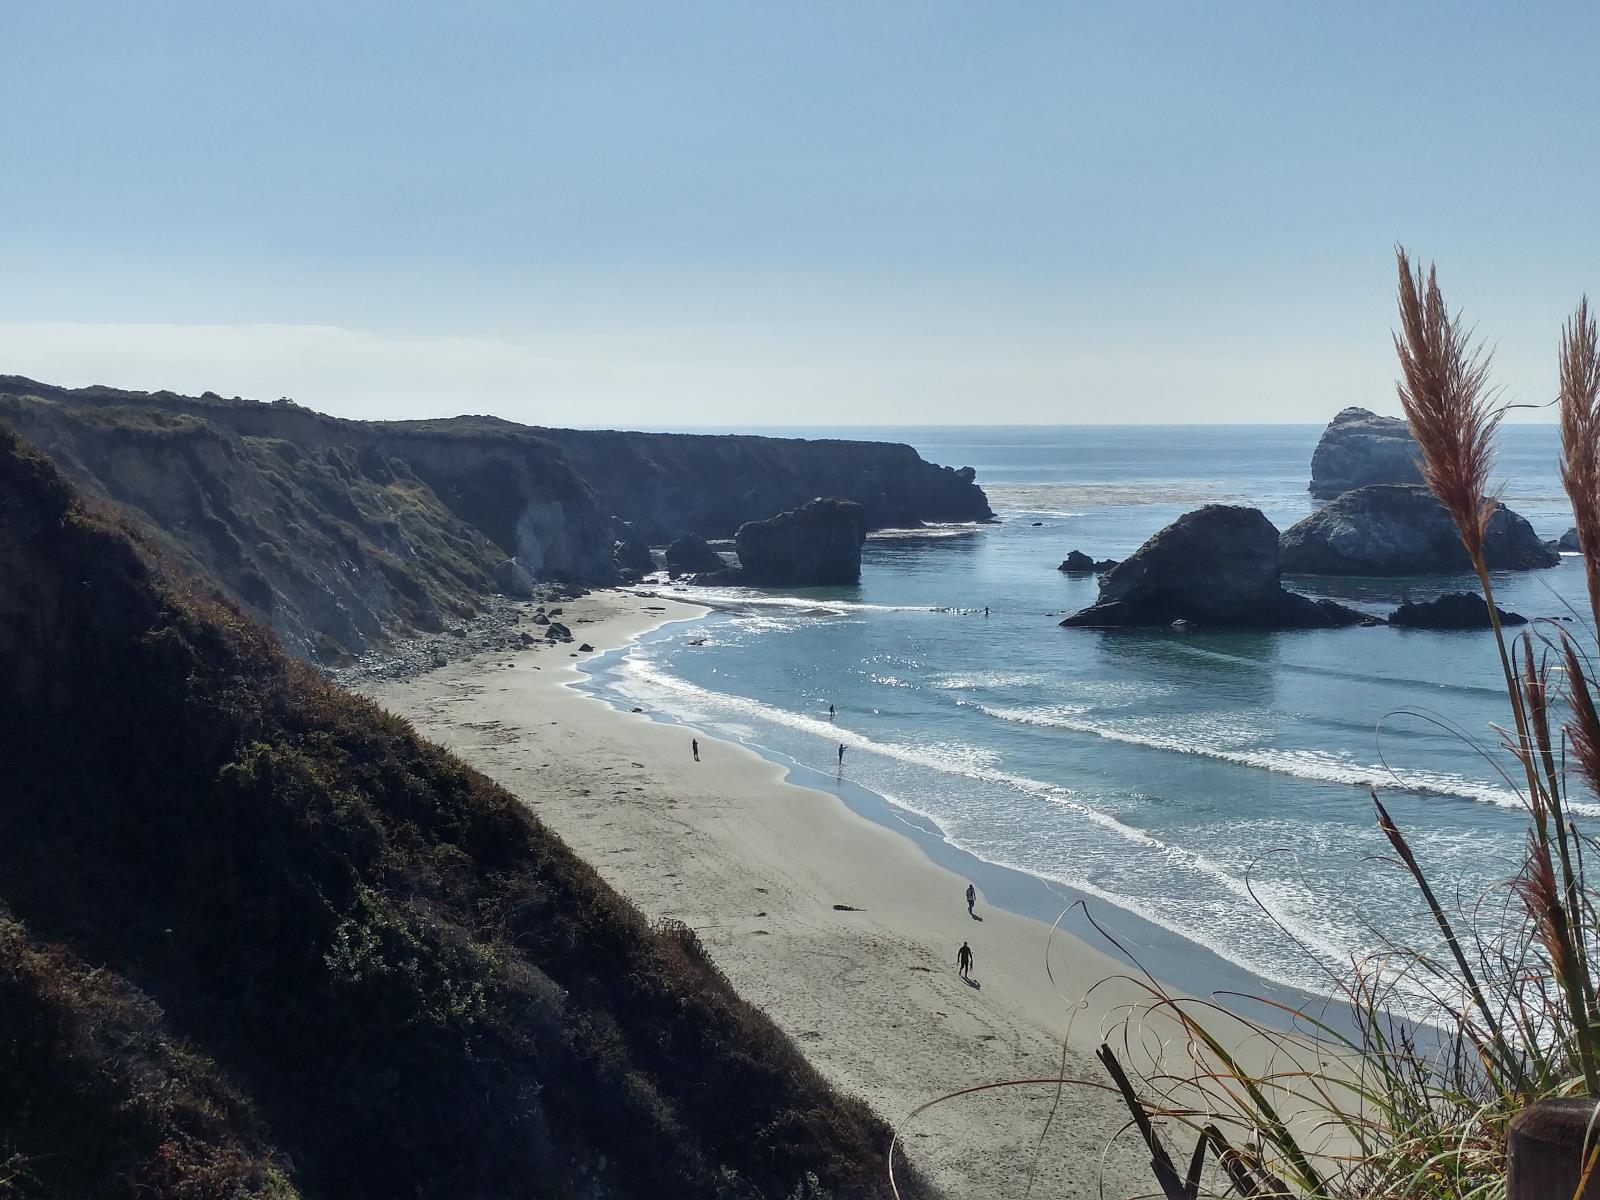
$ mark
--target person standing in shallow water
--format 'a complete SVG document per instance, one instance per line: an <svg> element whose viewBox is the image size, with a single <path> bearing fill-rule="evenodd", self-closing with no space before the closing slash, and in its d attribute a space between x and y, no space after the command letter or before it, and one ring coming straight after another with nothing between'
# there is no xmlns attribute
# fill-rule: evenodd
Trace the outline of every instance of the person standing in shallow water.
<svg viewBox="0 0 1600 1200"><path fill-rule="evenodd" d="M842 743L838 745L837 753L838 763L842 768L843 759L845 752L845 745Z"/></svg>
<svg viewBox="0 0 1600 1200"><path fill-rule="evenodd" d="M697 739L692 739L691 743L692 749L693 759L696 763L700 761L700 755Z"/></svg>
<svg viewBox="0 0 1600 1200"><path fill-rule="evenodd" d="M970 972L973 965L973 954L968 943L964 941L958 952L957 961L960 977L965 980L970 978Z"/></svg>

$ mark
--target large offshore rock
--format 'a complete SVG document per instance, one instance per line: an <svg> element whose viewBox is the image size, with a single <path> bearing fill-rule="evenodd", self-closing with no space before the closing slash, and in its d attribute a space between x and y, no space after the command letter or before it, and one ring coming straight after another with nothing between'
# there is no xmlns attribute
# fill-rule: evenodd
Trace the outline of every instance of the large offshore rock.
<svg viewBox="0 0 1600 1200"><path fill-rule="evenodd" d="M670 542L665 552L665 562L669 571L674 575L721 570L727 565L721 556L699 534L687 533Z"/></svg>
<svg viewBox="0 0 1600 1200"><path fill-rule="evenodd" d="M1349 407L1338 413L1323 434L1313 454L1309 490L1315 498L1332 499L1350 490L1374 484L1419 484L1423 482L1419 464L1421 452L1405 421L1397 418L1380 416L1360 407Z"/></svg>
<svg viewBox="0 0 1600 1200"><path fill-rule="evenodd" d="M1480 594L1468 592L1456 592L1442 595L1430 601L1404 603L1389 616L1388 621L1393 626L1441 630L1459 630L1488 629L1492 627L1487 602ZM1501 627L1527 624L1527 619L1519 614L1501 609L1495 609Z"/></svg>
<svg viewBox="0 0 1600 1200"><path fill-rule="evenodd" d="M1075 549L1069 553L1065 560L1058 566L1057 570L1068 575L1102 574L1118 566L1117 560L1095 560L1083 552Z"/></svg>
<svg viewBox="0 0 1600 1200"><path fill-rule="evenodd" d="M865 539L866 523L862 506L852 501L833 498L819 498L765 520L746 522L739 527L734 540L746 582L761 585L822 585L855 583L860 579L861 547Z"/></svg>
<svg viewBox="0 0 1600 1200"><path fill-rule="evenodd" d="M1180 621L1189 625L1265 629L1318 628L1366 623L1372 619L1349 608L1287 592L1280 584L1278 531L1258 509L1236 506L1210 505L1185 515L1150 538L1139 550L1101 578L1098 603L1060 622L1069 627L1167 626Z"/></svg>
<svg viewBox="0 0 1600 1200"><path fill-rule="evenodd" d="M1281 538L1281 567L1291 574L1387 576L1466 573L1473 569L1456 529L1444 507L1422 486L1374 485L1346 493L1288 529ZM1492 516L1484 552L1490 570L1523 570L1557 566L1560 554L1538 537L1525 519L1500 503Z"/></svg>

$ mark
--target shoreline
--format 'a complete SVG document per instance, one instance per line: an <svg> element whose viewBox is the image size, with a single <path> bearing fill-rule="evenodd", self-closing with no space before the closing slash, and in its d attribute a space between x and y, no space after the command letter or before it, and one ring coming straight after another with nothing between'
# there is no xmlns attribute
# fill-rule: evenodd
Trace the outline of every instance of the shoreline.
<svg viewBox="0 0 1600 1200"><path fill-rule="evenodd" d="M1143 1194L1153 1187L1144 1146L1124 1129L1128 1115L1090 1051L1119 1027L1147 1058L1129 1065L1141 1070L1183 1040L1171 1015L1140 1012L1152 1000L1127 964L1086 941L1093 928L1050 921L1072 903L1041 878L977 860L865 788L831 784L826 775L650 713L620 708L601 694L592 670L666 625L698 618L707 607L671 597L612 591L566 602L563 619L596 653L582 657L566 645L490 651L411 678L369 680L361 690L509 789L650 919L688 923L741 995L767 1012L837 1088L862 1096L894 1124L920 1105L961 1088L1008 1078L1073 1078L1039 1151L1037 1182L1058 1197ZM910 1157L949 1195L994 1195L1021 1188L1057 1089L1034 1084L939 1105L901 1130ZM952 961L962 939L974 946L976 987L961 982ZM969 918L962 895L969 878L980 891L976 914ZM701 762L690 756L690 738L700 741Z"/></svg>
<svg viewBox="0 0 1600 1200"><path fill-rule="evenodd" d="M976 884L992 906L1060 930L1126 972L1144 973L1174 993L1188 996L1227 993L1237 1013L1264 1025L1280 1025L1283 1005L1328 1019L1337 999L1275 979L1111 898L1022 867L989 859L956 843L930 818L863 784L798 761L780 751L724 733L711 733L670 715L645 709L642 714L654 722L688 730L737 746L783 769L785 783L837 797L851 813L912 841L935 866ZM599 676L633 648L674 621L640 631L627 645L600 651L579 665L580 676L567 685L622 712L630 711L626 702L609 693ZM740 616L749 609L737 603L664 597L671 602Z"/></svg>

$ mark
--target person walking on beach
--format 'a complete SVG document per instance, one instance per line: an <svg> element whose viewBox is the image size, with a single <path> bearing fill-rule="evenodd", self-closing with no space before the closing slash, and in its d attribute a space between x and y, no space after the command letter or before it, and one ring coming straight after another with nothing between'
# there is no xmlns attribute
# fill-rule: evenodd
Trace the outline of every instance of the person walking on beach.
<svg viewBox="0 0 1600 1200"><path fill-rule="evenodd" d="M975 916L974 907L976 895L974 885L969 883L966 889L966 900L969 912L969 915Z"/></svg>
<svg viewBox="0 0 1600 1200"><path fill-rule="evenodd" d="M700 762L700 757L698 743L698 739L692 739L691 743L694 762Z"/></svg>
<svg viewBox="0 0 1600 1200"><path fill-rule="evenodd" d="M840 743L837 750L838 763L841 768L845 752L845 745Z"/></svg>
<svg viewBox="0 0 1600 1200"><path fill-rule="evenodd" d="M957 961L960 977L964 980L970 979L970 972L973 965L973 954L968 943L964 941L958 952Z"/></svg>

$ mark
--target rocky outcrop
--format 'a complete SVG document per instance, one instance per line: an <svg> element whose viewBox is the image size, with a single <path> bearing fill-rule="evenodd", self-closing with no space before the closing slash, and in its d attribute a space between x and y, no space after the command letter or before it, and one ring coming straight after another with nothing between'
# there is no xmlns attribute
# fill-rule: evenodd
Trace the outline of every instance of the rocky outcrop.
<svg viewBox="0 0 1600 1200"><path fill-rule="evenodd" d="M1404 603L1389 616L1388 621L1393 626L1440 630L1474 630L1491 628L1488 604L1481 595L1467 591L1442 595L1430 601ZM1497 605L1495 612L1501 626L1527 625L1527 619L1519 614L1501 609Z"/></svg>
<svg viewBox="0 0 1600 1200"><path fill-rule="evenodd" d="M681 536L670 543L665 552L665 562L669 571L673 575L720 571L727 566L725 560L700 536L690 533Z"/></svg>
<svg viewBox="0 0 1600 1200"><path fill-rule="evenodd" d="M655 569L654 560L649 547L632 523L618 519L613 522L614 542L612 552L613 564L619 572L628 571L637 576L647 574Z"/></svg>
<svg viewBox="0 0 1600 1200"><path fill-rule="evenodd" d="M1444 507L1421 486L1373 485L1346 493L1284 532L1281 545L1281 569L1292 574L1387 576L1468 573L1472 567L1456 529ZM1484 549L1490 570L1523 570L1549 567L1558 564L1560 555L1538 537L1526 520L1500 503L1492 517Z"/></svg>
<svg viewBox="0 0 1600 1200"><path fill-rule="evenodd" d="M1576 527L1572 527L1561 535L1556 544L1557 552L1579 552L1581 548Z"/></svg>
<svg viewBox="0 0 1600 1200"><path fill-rule="evenodd" d="M504 595L516 598L526 598L534 595L536 584L534 578L517 559L512 558L504 560L495 567L493 576L496 588Z"/></svg>
<svg viewBox="0 0 1600 1200"><path fill-rule="evenodd" d="M1286 591L1280 584L1278 531L1258 509L1210 504L1184 516L1162 530L1101 579L1097 604L1060 622L1067 627L1168 626L1180 621L1192 626L1269 629L1319 628L1368 623L1372 618L1329 601L1318 601Z"/></svg>
<svg viewBox="0 0 1600 1200"><path fill-rule="evenodd" d="M852 501L835 498L819 498L765 520L746 522L737 529L735 543L745 581L760 586L813 586L850 584L860 581L861 549L867 531L863 507Z"/></svg>
<svg viewBox="0 0 1600 1200"><path fill-rule="evenodd" d="M1058 571L1071 575L1102 574L1118 566L1118 560L1094 560L1088 555L1078 550L1072 550L1059 566Z"/></svg>
<svg viewBox="0 0 1600 1200"><path fill-rule="evenodd" d="M649 544L660 545L688 529L710 538L731 537L742 523L797 508L816 496L838 497L859 503L868 529L911 527L930 522L984 521L994 515L970 468L955 469L928 463L911 446L895 443L789 439L739 435L666 434L543 428L533 431L559 447L593 489L604 509L634 523Z"/></svg>
<svg viewBox="0 0 1600 1200"><path fill-rule="evenodd" d="M1419 484L1423 482L1419 464L1421 453L1404 420L1378 415L1360 407L1349 407L1338 413L1323 434L1313 454L1309 490L1316 499L1331 499L1351 490L1374 484Z"/></svg>

